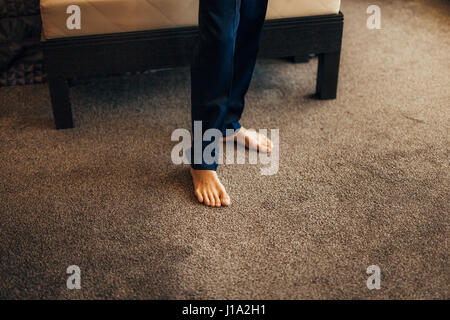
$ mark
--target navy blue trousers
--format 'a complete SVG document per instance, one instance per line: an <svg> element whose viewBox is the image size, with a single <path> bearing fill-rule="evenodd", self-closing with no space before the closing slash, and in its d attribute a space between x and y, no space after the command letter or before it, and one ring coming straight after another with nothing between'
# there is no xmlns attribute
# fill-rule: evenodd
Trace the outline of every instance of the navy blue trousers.
<svg viewBox="0 0 450 320"><path fill-rule="evenodd" d="M200 0L199 9L199 40L196 55L191 68L191 93L192 121L202 121L202 135L208 129L218 129L226 137L226 129L238 130L241 126L239 122L244 108L245 100L254 69L267 9L267 0ZM191 156L191 165L194 169L207 170L217 170L217 162L208 164L203 161L195 164ZM196 149L194 142L191 153L203 151L209 142L202 142L202 150ZM194 139L202 139L202 137L196 137L194 132Z"/></svg>

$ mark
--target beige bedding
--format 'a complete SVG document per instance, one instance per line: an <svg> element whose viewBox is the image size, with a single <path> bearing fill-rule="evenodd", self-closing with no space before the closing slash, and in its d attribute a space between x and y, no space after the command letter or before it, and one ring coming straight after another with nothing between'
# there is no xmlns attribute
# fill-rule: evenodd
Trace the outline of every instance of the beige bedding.
<svg viewBox="0 0 450 320"><path fill-rule="evenodd" d="M40 2L43 25L43 38L47 39L83 35L102 34L167 28L197 25L198 5L198 0L41 0ZM297 17L339 13L340 0L269 0L269 7L266 19ZM66 12L69 5L77 5L80 9L80 29L71 29L67 27L66 21L71 14Z"/></svg>

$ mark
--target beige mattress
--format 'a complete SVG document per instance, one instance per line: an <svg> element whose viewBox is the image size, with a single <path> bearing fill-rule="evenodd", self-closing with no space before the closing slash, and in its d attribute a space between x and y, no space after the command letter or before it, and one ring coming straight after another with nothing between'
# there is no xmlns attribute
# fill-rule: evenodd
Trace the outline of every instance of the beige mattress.
<svg viewBox="0 0 450 320"><path fill-rule="evenodd" d="M101 34L147 30L197 25L198 11L198 0L41 0L40 2L43 25L43 38L47 39L83 35ZM340 0L269 0L269 7L266 19L297 17L339 13ZM80 29L69 30L66 25L66 20L71 15L65 12L70 5L79 5L81 22Z"/></svg>

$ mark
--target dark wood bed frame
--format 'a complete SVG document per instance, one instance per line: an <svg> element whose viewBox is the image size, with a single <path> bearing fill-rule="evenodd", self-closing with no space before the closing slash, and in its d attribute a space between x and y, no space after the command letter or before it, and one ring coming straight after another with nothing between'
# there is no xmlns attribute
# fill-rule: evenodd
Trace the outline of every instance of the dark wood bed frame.
<svg viewBox="0 0 450 320"><path fill-rule="evenodd" d="M198 32L197 27L178 28L110 34L83 36L43 40L42 44L55 123L57 129L73 128L73 120L69 92L68 80L75 77L84 77L108 75L149 70L159 68L166 68L190 65L194 45ZM318 69L316 94L319 99L336 99L344 16L339 14L272 20L267 20L264 27L263 37L259 58L273 58L290 57L295 62L302 62L307 61L310 54L318 54Z"/></svg>

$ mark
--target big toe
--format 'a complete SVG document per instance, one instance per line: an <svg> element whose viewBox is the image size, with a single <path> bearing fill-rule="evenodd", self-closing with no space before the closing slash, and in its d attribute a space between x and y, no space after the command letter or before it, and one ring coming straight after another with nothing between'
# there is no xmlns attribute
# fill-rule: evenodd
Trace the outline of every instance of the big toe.
<svg viewBox="0 0 450 320"><path fill-rule="evenodd" d="M229 206L231 203L230 197L226 193L222 193L220 198L221 202L222 205L225 206Z"/></svg>

